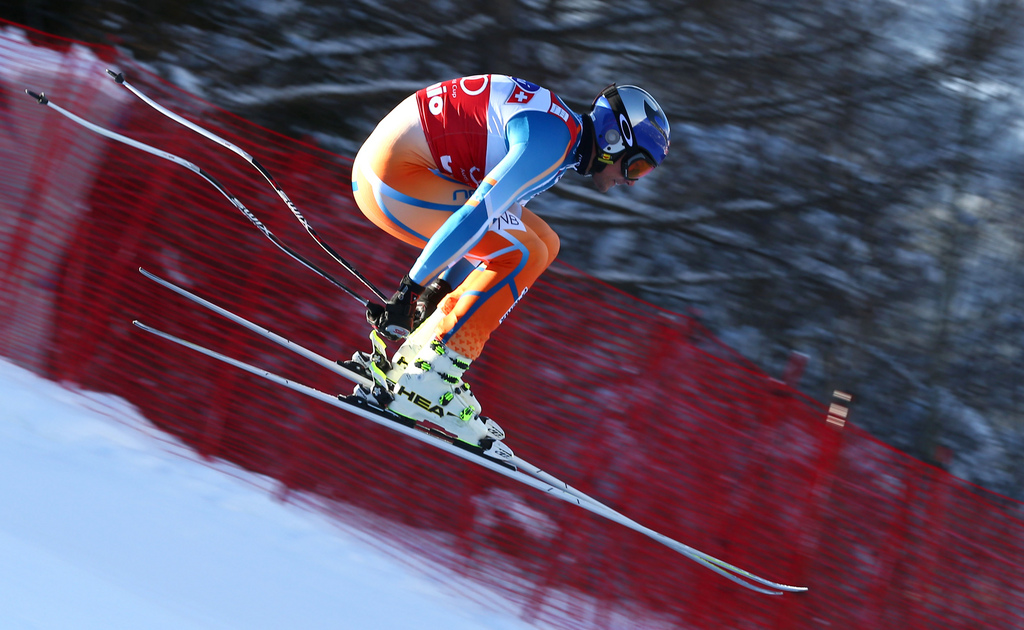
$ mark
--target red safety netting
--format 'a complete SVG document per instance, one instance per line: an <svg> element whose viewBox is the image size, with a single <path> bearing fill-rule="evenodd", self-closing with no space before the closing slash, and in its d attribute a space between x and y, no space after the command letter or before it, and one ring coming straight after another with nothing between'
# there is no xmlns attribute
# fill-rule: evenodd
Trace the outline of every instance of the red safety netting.
<svg viewBox="0 0 1024 630"><path fill-rule="evenodd" d="M417 254L365 221L350 199L349 160L251 125L157 79L109 48L86 47L9 25L0 34L0 354L53 379L124 397L157 425L202 453L278 479L281 497L328 512L442 567L499 589L540 626L572 628L1024 628L1024 531L1016 505L893 451L852 426L828 422L827 410L747 363L690 319L647 306L557 262L498 332L469 376L488 413L499 419L517 453L656 530L768 578L812 587L806 595L772 598L744 590L642 536L330 407L135 329L133 318L331 393L349 391L352 385L159 287L137 273L140 265L326 356L342 359L367 346L361 305L281 252L205 180L179 165L102 138L25 96L26 87L95 123L195 162L226 186L282 240L355 289L358 284L322 252L255 169L237 156L162 116L105 76L105 67L121 70L151 97L250 151L277 179L322 238L382 287L391 287Z"/></svg>

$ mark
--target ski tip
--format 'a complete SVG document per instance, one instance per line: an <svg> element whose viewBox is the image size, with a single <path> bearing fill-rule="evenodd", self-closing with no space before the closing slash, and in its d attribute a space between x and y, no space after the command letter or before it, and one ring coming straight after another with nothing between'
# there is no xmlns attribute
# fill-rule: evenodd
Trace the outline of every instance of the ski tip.
<svg viewBox="0 0 1024 630"><path fill-rule="evenodd" d="M44 93L36 93L26 88L25 92L39 103L43 105L48 104L49 100Z"/></svg>
<svg viewBox="0 0 1024 630"><path fill-rule="evenodd" d="M125 80L123 73L116 73L110 69L106 69L107 74L119 84L124 84Z"/></svg>

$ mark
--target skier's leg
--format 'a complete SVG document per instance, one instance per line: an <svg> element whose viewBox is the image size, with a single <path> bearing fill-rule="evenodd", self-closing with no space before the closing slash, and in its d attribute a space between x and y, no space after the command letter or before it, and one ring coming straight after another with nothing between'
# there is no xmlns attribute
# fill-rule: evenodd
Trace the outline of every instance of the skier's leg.
<svg viewBox="0 0 1024 630"><path fill-rule="evenodd" d="M463 376L490 336L536 279L553 261L558 249L558 238L545 222L524 208L521 220L515 221L516 230L501 229L490 231L470 253L484 260L442 303L437 310L399 349L391 376L396 382L396 398L390 407L393 411L435 424L463 440L475 443L488 438L501 440L505 433L493 421L480 416L481 407L463 380Z"/></svg>
<svg viewBox="0 0 1024 630"><path fill-rule="evenodd" d="M469 254L485 261L445 298L440 307L446 316L436 334L452 349L472 360L479 356L491 334L508 315L519 300L557 256L559 245L559 238L544 221L525 207L515 229L507 228L489 232Z"/></svg>

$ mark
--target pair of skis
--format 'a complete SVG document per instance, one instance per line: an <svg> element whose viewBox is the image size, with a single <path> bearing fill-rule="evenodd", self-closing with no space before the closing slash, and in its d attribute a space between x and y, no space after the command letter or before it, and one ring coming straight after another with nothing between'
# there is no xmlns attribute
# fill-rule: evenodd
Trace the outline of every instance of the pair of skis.
<svg viewBox="0 0 1024 630"><path fill-rule="evenodd" d="M789 586L766 579L693 548L645 526L517 456L507 461L487 456L480 447L449 438L375 405L366 397L351 395L331 395L136 321L134 325L145 331L354 414L466 460L640 533L740 585L756 592L772 595L807 591L807 587ZM282 242L250 211L214 178L190 161L93 124L57 106L47 96L26 90L31 97L91 131L178 164L200 175L218 190L280 249L364 305L367 300ZM356 372L147 271L139 269L146 277L201 306L210 310L355 383L358 387L370 392L375 384L372 377ZM385 297L349 263L323 242L270 174L251 155L224 139L162 107L124 80L124 75L107 70L109 76L158 111L243 157L263 175L307 231L331 256L383 301Z"/></svg>
<svg viewBox="0 0 1024 630"><path fill-rule="evenodd" d="M554 497L573 504L644 535L728 578L752 590L767 594L780 595L786 592L802 592L807 588L783 585L760 577L679 542L636 522L518 456L506 461L488 457L481 448L459 441L449 440L436 433L423 430L414 422L375 406L359 396L332 395L302 384L135 321L136 326L148 332L303 394L345 410L405 435L422 441ZM147 278L202 306L367 389L373 388L373 380L207 300L144 269L139 269Z"/></svg>

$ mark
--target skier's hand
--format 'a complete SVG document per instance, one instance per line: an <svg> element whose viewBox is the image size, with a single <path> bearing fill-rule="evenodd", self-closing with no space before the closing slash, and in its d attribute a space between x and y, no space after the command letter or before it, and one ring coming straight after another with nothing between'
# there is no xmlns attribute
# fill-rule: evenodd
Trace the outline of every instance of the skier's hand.
<svg viewBox="0 0 1024 630"><path fill-rule="evenodd" d="M377 304L367 303L367 320L380 334L389 339L396 341L408 337L414 327L417 300L424 291L424 287L415 283L406 275L402 280L399 288L388 302L382 306Z"/></svg>
<svg viewBox="0 0 1024 630"><path fill-rule="evenodd" d="M367 320L381 336L392 341L399 341L409 336L412 331L413 323L409 315L409 304L393 304L389 302L382 305L370 301L367 305Z"/></svg>
<svg viewBox="0 0 1024 630"><path fill-rule="evenodd" d="M371 302L367 304L366 317L368 323L384 337L395 342L408 336L409 331L400 324L396 325L389 316L388 305L382 305Z"/></svg>

